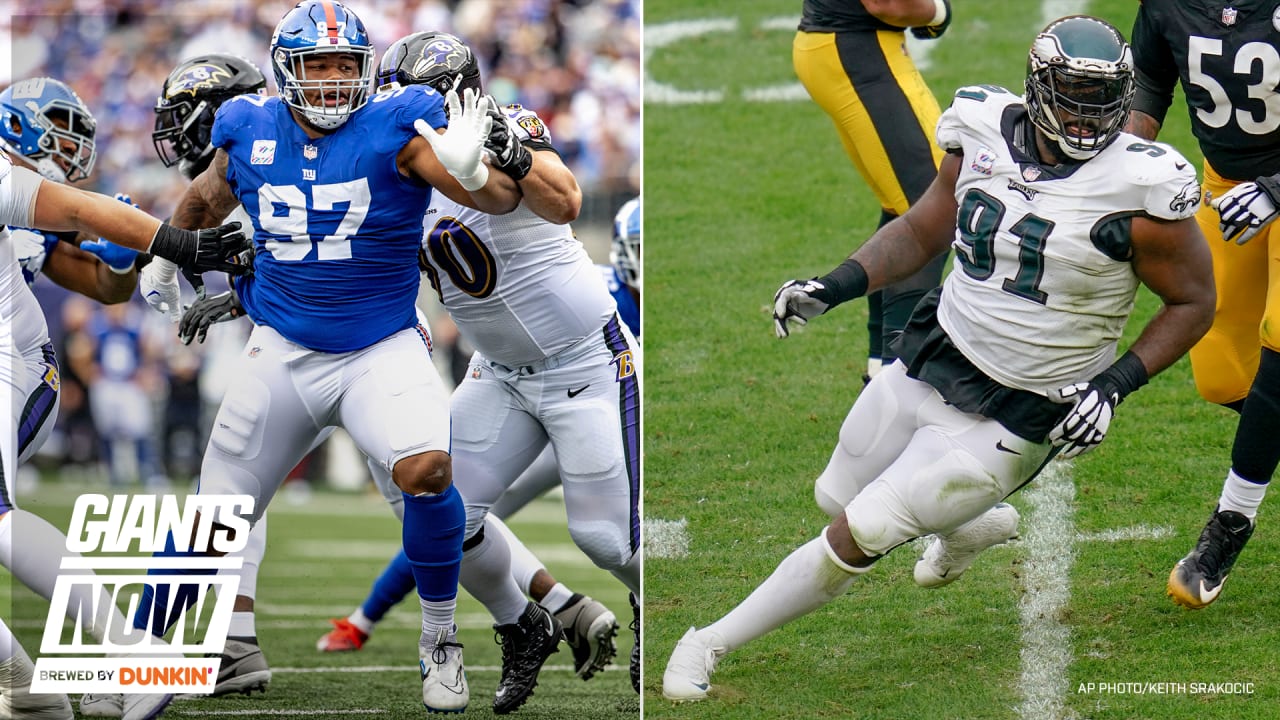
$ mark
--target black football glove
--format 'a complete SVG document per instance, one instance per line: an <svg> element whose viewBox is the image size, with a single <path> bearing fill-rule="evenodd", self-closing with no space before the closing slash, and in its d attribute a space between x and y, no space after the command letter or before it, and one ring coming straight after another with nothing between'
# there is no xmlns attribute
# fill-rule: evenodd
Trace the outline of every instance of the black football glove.
<svg viewBox="0 0 1280 720"><path fill-rule="evenodd" d="M952 20L951 0L943 0L945 8L944 18L939 24L926 26L912 27L911 32L913 36L919 39L925 40L938 38L943 35L949 26Z"/></svg>
<svg viewBox="0 0 1280 720"><path fill-rule="evenodd" d="M180 321L179 338L185 344L190 345L193 339L200 343L204 343L209 327L215 323L231 320L244 315L244 309L233 290L200 299L186 309Z"/></svg>
<svg viewBox="0 0 1280 720"><path fill-rule="evenodd" d="M1058 390L1052 400L1074 404L1062 421L1049 432L1048 441L1061 449L1059 457L1071 458L1096 448L1105 438L1116 407L1130 394L1148 381L1147 371L1138 357L1130 351L1105 370L1086 382L1074 383Z"/></svg>
<svg viewBox="0 0 1280 720"><path fill-rule="evenodd" d="M154 238L150 250L153 255L172 261L186 272L201 273L211 271L222 271L234 275L247 274L251 269L251 265L242 262L242 253L252 249L251 242L240 229L240 222L231 222L218 227L196 231L182 229L163 223Z"/></svg>
<svg viewBox="0 0 1280 720"><path fill-rule="evenodd" d="M485 150L492 153L494 167L509 175L516 181L520 181L530 172L533 161L532 152L523 145L494 98L490 95L485 97L487 105L486 113L493 119L490 131L485 141Z"/></svg>

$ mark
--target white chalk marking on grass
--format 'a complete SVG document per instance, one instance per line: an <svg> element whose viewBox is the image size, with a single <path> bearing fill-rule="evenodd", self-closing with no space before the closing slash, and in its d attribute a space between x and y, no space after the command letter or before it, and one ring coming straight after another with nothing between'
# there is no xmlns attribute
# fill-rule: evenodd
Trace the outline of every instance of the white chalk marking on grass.
<svg viewBox="0 0 1280 720"><path fill-rule="evenodd" d="M348 709L342 710L322 708L318 709L256 709L234 710L193 710L173 709L176 714L192 717L221 716L312 716L323 717L343 715L384 715L388 712L383 709Z"/></svg>
<svg viewBox="0 0 1280 720"><path fill-rule="evenodd" d="M737 18L717 18L713 19L646 24L643 35L644 55L646 67L654 51L685 39L715 32L731 32L737 29L738 23ZM672 85L656 81L649 73L645 71L643 92L646 103L674 104L672 105L718 103L724 100L725 90L696 91L680 90Z"/></svg>
<svg viewBox="0 0 1280 720"><path fill-rule="evenodd" d="M1023 698L1017 709L1018 717L1024 720L1061 720L1066 717L1065 699L1068 688L1067 669L1071 662L1070 629L1061 622L1061 615L1068 605L1070 594L1070 574L1074 556L1073 500L1075 491L1068 463L1057 461L1051 463L1022 495L1031 511L1023 524L1022 543L1027 550L1023 579L1025 592L1019 604L1021 632L1021 674L1019 683Z"/></svg>
<svg viewBox="0 0 1280 720"><path fill-rule="evenodd" d="M687 519L683 518L677 521L672 521L656 519L646 519L643 524L644 550L646 558L680 559L688 555L689 541L687 530Z"/></svg>
<svg viewBox="0 0 1280 720"><path fill-rule="evenodd" d="M1144 524L1122 528L1118 528L1086 533L1077 533L1076 538L1077 542L1091 542L1095 541L1108 542L1114 542L1130 540L1153 540L1174 536L1174 529L1169 526L1149 526Z"/></svg>

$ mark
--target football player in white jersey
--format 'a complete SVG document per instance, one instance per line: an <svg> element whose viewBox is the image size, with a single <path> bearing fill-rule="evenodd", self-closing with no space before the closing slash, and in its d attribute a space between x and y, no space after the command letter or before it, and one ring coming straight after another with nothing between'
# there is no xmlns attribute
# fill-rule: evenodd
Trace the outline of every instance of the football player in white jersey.
<svg viewBox="0 0 1280 720"><path fill-rule="evenodd" d="M831 601L890 550L918 536L937 535L915 567L915 582L933 588L954 581L982 550L1016 534L1017 513L1001 501L1033 478L1053 456L1072 457L1101 443L1118 403L1188 351L1211 323L1215 296L1205 239L1192 218L1201 200L1194 170L1173 148L1121 132L1134 86L1131 50L1115 27L1091 17L1073 16L1054 21L1036 37L1030 51L1024 98L992 86L962 87L937 125L936 140L947 154L932 186L904 217L884 227L833 272L815 280L786 282L775 295L776 335L907 274L950 247L957 251L953 269L942 287L922 300L898 343L898 360L869 383L846 418L830 462L816 482L815 497L833 521L818 537L796 550L742 603L708 627L689 629L671 654L663 679L663 694L676 702L706 698L712 670L726 653ZM1141 282L1164 303L1132 345L1117 359L1117 344Z"/></svg>
<svg viewBox="0 0 1280 720"><path fill-rule="evenodd" d="M503 537L483 531L488 510L548 444L554 448L563 484L570 536L598 566L611 572L630 590L638 637L641 559L639 514L639 381L636 342L617 314L615 302L571 228L561 223L576 217L580 198L575 180L550 143L549 131L535 113L515 105L500 109L490 100L490 112L507 127L510 137L493 164L520 184L524 200L514 212L499 216L471 210L437 193L426 212L420 264L461 333L477 349L466 377L452 395L453 458L468 517L461 584L493 614L503 647L503 670L493 707L498 714L513 711L532 693L540 667L559 642L560 623L539 605L528 600L511 577L509 548ZM471 50L453 36L427 32L401 39L384 54L378 81L383 88L426 84L480 88L479 69L456 77L440 72ZM570 599L548 597L543 600L553 608Z"/></svg>
<svg viewBox="0 0 1280 720"><path fill-rule="evenodd" d="M29 285L28 268L19 263L9 226L53 232L80 232L111 239L92 246L117 259L116 251L148 249L195 270L242 269L226 260L244 250L244 236L231 225L211 231L192 232L170 227L131 205L56 182L56 174L91 173L92 148L82 136L62 138L71 129L85 126L75 116L84 106L48 83L11 89L37 106L48 141L24 150L34 166L55 175L53 182L25 167L15 167L6 152L0 152L0 257L0 394L9 409L0 432L0 559L16 577L46 598L50 596L68 538L46 521L16 507L11 484L19 462L34 454L52 423L58 395L58 365L49 345L49 329ZM7 628L0 623L0 679L7 691L0 694L0 716L67 719L73 714L66 696L33 696L26 691L31 683L32 663ZM123 716L130 720L143 720L160 714L173 696L124 696ZM91 633L100 639L110 629L124 630L123 620L111 602L82 601L102 609L92 621ZM91 265L80 265L63 276L77 279L76 290L102 290L94 280L101 277ZM40 548L50 548L55 555L41 555Z"/></svg>

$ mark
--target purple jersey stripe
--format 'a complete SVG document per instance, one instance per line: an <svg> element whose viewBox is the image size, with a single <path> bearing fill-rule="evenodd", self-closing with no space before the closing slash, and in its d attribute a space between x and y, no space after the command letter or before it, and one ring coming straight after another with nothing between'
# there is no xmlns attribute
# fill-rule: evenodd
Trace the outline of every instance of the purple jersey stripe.
<svg viewBox="0 0 1280 720"><path fill-rule="evenodd" d="M640 463L640 399L639 382L628 342L621 329L619 317L616 313L603 328L606 344L615 357L614 363L618 366L619 403L621 425L623 433L624 458L629 476L631 517L630 538L632 552L638 551L640 547L640 515L639 511L641 470ZM624 352L627 356L624 361L619 358Z"/></svg>

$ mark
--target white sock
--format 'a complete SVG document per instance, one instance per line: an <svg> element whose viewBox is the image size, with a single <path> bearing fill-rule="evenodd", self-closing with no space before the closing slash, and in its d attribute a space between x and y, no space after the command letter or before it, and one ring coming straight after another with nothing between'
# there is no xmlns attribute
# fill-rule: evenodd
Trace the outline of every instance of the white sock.
<svg viewBox="0 0 1280 720"><path fill-rule="evenodd" d="M59 574L92 574L91 571L62 571L60 567L62 558L80 558L79 554L66 550L66 535L38 515L19 509L14 509L0 517L0 560L20 582L46 599L51 600ZM82 626L99 642L109 633L117 644L131 644L124 637L126 628L130 626L112 602L110 594L103 590L95 597L90 585L74 582L68 595L69 618L76 619L75 608L92 609L92 617L81 617ZM13 553L15 546L23 547L23 553Z"/></svg>
<svg viewBox="0 0 1280 720"><path fill-rule="evenodd" d="M484 604L497 623L502 625L515 623L523 613L528 603L527 599L511 576L511 557L509 547L501 533L492 534L485 532L484 538L477 546L465 551L460 574L460 583L471 595Z"/></svg>
<svg viewBox="0 0 1280 720"><path fill-rule="evenodd" d="M251 638L256 637L255 618L254 612L250 611L233 611L230 622L228 636L240 638Z"/></svg>
<svg viewBox="0 0 1280 720"><path fill-rule="evenodd" d="M522 593L528 595L534 575L540 570L544 569L543 565L537 558L519 539L507 526L502 520L490 513L486 515L486 534L493 532L500 533L506 540L510 552L511 574Z"/></svg>
<svg viewBox="0 0 1280 720"><path fill-rule="evenodd" d="M561 583L557 582L547 593L540 602L547 609L554 613L562 609L569 601L573 595L573 591L568 588Z"/></svg>
<svg viewBox="0 0 1280 720"><path fill-rule="evenodd" d="M828 558L822 537L818 537L794 551L780 563L776 570L741 603L722 618L698 632L708 634L718 654L732 650L826 604L846 591L856 576L844 571Z"/></svg>
<svg viewBox="0 0 1280 720"><path fill-rule="evenodd" d="M364 614L361 608L357 608L348 618L348 621L365 633L367 635L371 634L374 627L375 623Z"/></svg>
<svg viewBox="0 0 1280 720"><path fill-rule="evenodd" d="M424 633L428 632L429 627L435 628L442 627L453 628L456 609L456 598L445 601L429 601L418 596L422 611Z"/></svg>
<svg viewBox="0 0 1280 720"><path fill-rule="evenodd" d="M1227 475L1219 501L1219 511L1229 510L1241 513L1251 520L1256 518L1257 511L1266 493L1268 485L1251 482L1242 478L1232 470Z"/></svg>

